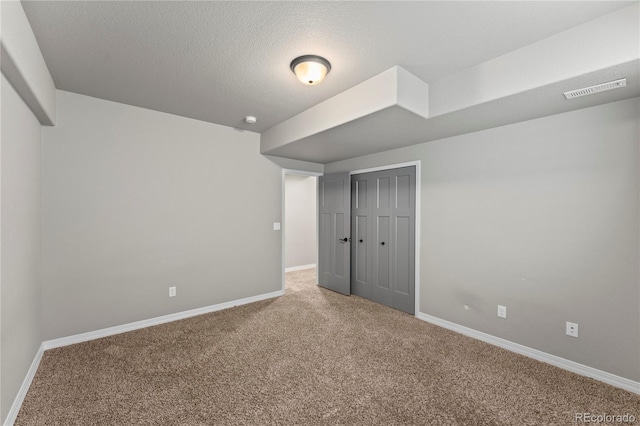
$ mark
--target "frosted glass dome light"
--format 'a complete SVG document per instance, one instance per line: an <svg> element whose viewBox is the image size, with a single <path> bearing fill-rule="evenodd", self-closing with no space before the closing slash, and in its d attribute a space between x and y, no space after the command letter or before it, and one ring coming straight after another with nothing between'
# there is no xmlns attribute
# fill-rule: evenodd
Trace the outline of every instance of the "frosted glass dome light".
<svg viewBox="0 0 640 426"><path fill-rule="evenodd" d="M314 55L304 55L293 60L290 65L290 68L301 82L307 85L316 85L323 81L325 77L331 69L331 64L324 58Z"/></svg>

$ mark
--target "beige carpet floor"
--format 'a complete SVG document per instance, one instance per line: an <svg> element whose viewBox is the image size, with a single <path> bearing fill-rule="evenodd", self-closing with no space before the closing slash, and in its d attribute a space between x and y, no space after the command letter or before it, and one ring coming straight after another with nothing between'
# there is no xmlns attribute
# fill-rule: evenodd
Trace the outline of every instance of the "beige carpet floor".
<svg viewBox="0 0 640 426"><path fill-rule="evenodd" d="M630 413L640 420L640 396L588 379L417 320L411 316L354 296L346 297L314 286L314 270L288 273L286 296L62 348L46 351L17 419L17 425L574 425L574 412L618 414Z"/></svg>

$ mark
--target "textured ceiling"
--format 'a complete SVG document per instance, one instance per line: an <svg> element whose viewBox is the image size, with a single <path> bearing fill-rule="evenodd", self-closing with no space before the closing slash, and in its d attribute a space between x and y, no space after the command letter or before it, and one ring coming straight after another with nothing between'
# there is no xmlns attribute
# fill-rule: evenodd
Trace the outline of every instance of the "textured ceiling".
<svg viewBox="0 0 640 426"><path fill-rule="evenodd" d="M169 2L127 1L93 2L23 1L24 7L57 88L100 98L244 129L261 132L395 65L400 65L427 83L443 78L628 5L630 2L478 2ZM326 80L319 86L302 86L289 69L290 60L302 54L319 54L330 60L333 68ZM258 116L258 124L250 127L241 121L246 114Z"/></svg>

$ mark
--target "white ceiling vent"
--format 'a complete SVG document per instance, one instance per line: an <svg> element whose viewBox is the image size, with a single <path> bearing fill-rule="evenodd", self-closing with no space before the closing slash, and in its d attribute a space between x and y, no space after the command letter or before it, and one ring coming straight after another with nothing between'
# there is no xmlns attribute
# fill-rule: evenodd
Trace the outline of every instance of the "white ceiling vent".
<svg viewBox="0 0 640 426"><path fill-rule="evenodd" d="M601 92L619 88L626 86L626 78L613 81L592 86L584 88L566 92L565 91L564 95L566 99L571 99Z"/></svg>

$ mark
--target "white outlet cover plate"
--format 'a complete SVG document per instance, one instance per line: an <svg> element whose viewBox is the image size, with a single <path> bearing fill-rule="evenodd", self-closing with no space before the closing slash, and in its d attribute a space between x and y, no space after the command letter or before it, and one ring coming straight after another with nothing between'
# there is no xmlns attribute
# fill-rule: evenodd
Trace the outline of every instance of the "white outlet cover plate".
<svg viewBox="0 0 640 426"><path fill-rule="evenodd" d="M273 225L273 230L276 231L280 230L281 229L281 225L280 222L274 222Z"/></svg>
<svg viewBox="0 0 640 426"><path fill-rule="evenodd" d="M505 318L507 318L507 307L502 305L498 305L497 312L498 317Z"/></svg>
<svg viewBox="0 0 640 426"><path fill-rule="evenodd" d="M579 325L577 323L567 322L566 323L566 335L569 336L577 338L578 336Z"/></svg>
<svg viewBox="0 0 640 426"><path fill-rule="evenodd" d="M176 288L175 286L173 287L169 287L169 297L173 297L176 296Z"/></svg>

